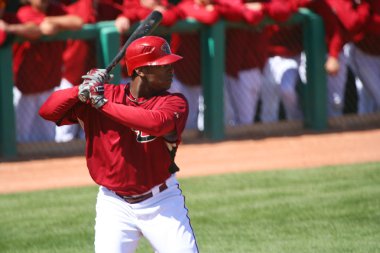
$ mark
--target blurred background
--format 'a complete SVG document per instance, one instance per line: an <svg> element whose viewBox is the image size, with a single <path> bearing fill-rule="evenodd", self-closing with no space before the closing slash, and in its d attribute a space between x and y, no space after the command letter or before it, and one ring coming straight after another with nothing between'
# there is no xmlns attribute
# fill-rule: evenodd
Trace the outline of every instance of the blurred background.
<svg viewBox="0 0 380 253"><path fill-rule="evenodd" d="M318 132L376 128L380 127L380 2L371 0L271 0L266 1L188 0L178 1L138 0L40 0L10 1L0 0L0 161L36 157L50 157L83 154L85 135L79 125L57 127L39 117L38 112L40 106L54 90L80 85L82 75L92 68L105 68L140 22L153 10L162 11L164 19L154 34L170 41L172 51L183 56L183 60L175 66L175 77L170 91L183 93L189 101L190 112L184 135L184 142L217 141L235 138L249 138L296 134L305 131ZM127 83L129 78L123 59L114 70L112 84Z"/></svg>

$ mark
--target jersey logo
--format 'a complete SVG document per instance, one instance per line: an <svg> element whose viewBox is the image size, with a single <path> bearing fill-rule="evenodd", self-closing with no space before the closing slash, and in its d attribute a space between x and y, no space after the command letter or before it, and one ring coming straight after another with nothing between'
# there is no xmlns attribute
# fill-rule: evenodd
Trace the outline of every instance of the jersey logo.
<svg viewBox="0 0 380 253"><path fill-rule="evenodd" d="M136 141L140 143L144 143L152 141L156 139L158 137L150 135L142 132L143 131L137 130L133 130L136 134Z"/></svg>

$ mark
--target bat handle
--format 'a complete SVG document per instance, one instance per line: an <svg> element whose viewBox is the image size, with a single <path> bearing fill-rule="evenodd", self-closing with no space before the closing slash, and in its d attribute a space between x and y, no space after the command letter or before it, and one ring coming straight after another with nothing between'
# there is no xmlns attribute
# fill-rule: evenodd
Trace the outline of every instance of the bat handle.
<svg viewBox="0 0 380 253"><path fill-rule="evenodd" d="M88 90L82 90L78 95L79 100L84 103L86 103L89 97L89 95L90 95Z"/></svg>

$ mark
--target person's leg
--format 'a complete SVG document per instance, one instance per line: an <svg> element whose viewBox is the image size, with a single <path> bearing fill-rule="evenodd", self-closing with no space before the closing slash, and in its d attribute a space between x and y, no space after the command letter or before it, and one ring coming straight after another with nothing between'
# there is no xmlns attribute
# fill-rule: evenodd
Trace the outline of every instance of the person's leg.
<svg viewBox="0 0 380 253"><path fill-rule="evenodd" d="M147 201L140 203L142 204L135 205L134 209L139 219L139 226L144 236L150 242L156 253L198 253L198 249L194 233L190 223L190 219L188 216L188 211L185 205L185 199L175 178L169 179L168 188Z"/></svg>
<svg viewBox="0 0 380 253"><path fill-rule="evenodd" d="M136 226L136 218L130 204L127 203L113 192L101 186L97 197L96 210L95 239L95 253L134 253L139 241L142 235L138 228Z"/></svg>
<svg viewBox="0 0 380 253"><path fill-rule="evenodd" d="M275 81L281 78L276 78L277 73L276 70L276 66L279 62L277 56L269 58L264 70L264 79L263 84L261 90L261 111L260 118L262 122L266 123L273 122L277 122L279 118L279 112L280 96L279 92L280 87L280 83Z"/></svg>
<svg viewBox="0 0 380 253"><path fill-rule="evenodd" d="M34 124L36 108L36 95L22 94L16 87L14 90L14 97L18 96L17 99L14 99L14 104L16 120L16 137L17 141L22 143L27 142L31 142L36 138L33 135Z"/></svg>
<svg viewBox="0 0 380 253"><path fill-rule="evenodd" d="M225 74L224 79L224 85L223 89L224 95L224 120L226 125L229 126L234 126L237 124L236 113L237 109L235 107L236 101L233 100L233 91L234 93L237 86L238 81L237 78L229 75Z"/></svg>
<svg viewBox="0 0 380 253"><path fill-rule="evenodd" d="M339 57L339 63L340 65L338 73L335 75L327 75L327 81L328 103L328 117L334 117L340 116L343 114L344 100L344 95L347 77L347 61L342 52Z"/></svg>
<svg viewBox="0 0 380 253"><path fill-rule="evenodd" d="M376 56L369 55L363 52L357 48L356 53L357 73L359 78L362 82L365 88L374 100L375 106L375 111L380 111L380 72L380 57Z"/></svg>
<svg viewBox="0 0 380 253"><path fill-rule="evenodd" d="M262 85L263 76L261 71L258 67L254 69L244 70L239 72L239 79L236 88L232 94L234 97L234 101L236 101L237 114L238 120L238 124L244 125L253 124L255 117L259 98Z"/></svg>
<svg viewBox="0 0 380 253"><path fill-rule="evenodd" d="M280 80L281 98L285 111L287 120L297 120L302 119L302 112L300 106L298 94L296 88L297 84L300 79L299 74L300 56L289 58L281 58L281 65L283 68L282 74L279 76Z"/></svg>

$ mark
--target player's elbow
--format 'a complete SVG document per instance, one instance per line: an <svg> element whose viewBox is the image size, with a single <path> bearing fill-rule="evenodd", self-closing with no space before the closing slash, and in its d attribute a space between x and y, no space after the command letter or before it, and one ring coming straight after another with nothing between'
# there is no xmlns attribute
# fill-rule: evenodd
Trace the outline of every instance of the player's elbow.
<svg viewBox="0 0 380 253"><path fill-rule="evenodd" d="M40 117L41 117L46 120L53 121L51 112L44 106L43 106L39 109L39 113Z"/></svg>
<svg viewBox="0 0 380 253"><path fill-rule="evenodd" d="M149 129L149 131L150 135L157 136L161 136L165 135L169 132L171 132L174 128L174 126L170 121L166 120L162 120L151 125Z"/></svg>

